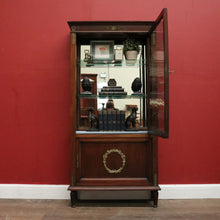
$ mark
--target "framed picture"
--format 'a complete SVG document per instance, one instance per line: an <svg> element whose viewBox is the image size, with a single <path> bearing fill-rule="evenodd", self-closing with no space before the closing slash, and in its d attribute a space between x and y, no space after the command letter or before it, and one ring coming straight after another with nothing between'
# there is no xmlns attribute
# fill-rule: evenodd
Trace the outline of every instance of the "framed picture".
<svg viewBox="0 0 220 220"><path fill-rule="evenodd" d="M106 63L110 62L114 60L114 41L91 41L90 44L90 50L92 54L93 58L93 61L97 63L102 62Z"/></svg>

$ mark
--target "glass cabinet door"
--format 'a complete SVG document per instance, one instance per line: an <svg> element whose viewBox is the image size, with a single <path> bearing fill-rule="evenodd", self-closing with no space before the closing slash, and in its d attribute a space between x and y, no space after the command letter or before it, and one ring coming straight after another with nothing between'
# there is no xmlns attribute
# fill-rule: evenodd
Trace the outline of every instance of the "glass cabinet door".
<svg viewBox="0 0 220 220"><path fill-rule="evenodd" d="M162 137L168 137L168 117L169 113L168 98L168 86L169 81L168 77L168 43L167 20L167 11L165 8L161 13L156 21L140 22L68 22L71 28L72 39L71 66L73 91L72 94L73 109L72 111L74 131L119 131L143 132ZM137 39L140 51L135 62L131 62L126 59L123 50L123 42L128 38L132 38ZM124 127L120 128L111 127L107 129L100 126L101 120L106 121L100 118L107 117L109 123L115 119L115 113L119 119L118 113L124 122ZM133 89L138 81L141 86L137 92ZM96 125L90 123L95 123L95 119L97 120Z"/></svg>
<svg viewBox="0 0 220 220"><path fill-rule="evenodd" d="M168 104L169 88L169 81L168 58L168 41L167 18L167 11L168 10L164 9L159 16L154 25L151 29L147 41L147 56L149 61L148 66L148 98L149 96L148 105L148 121L149 133L154 135L163 137L168 138L169 128L169 108Z"/></svg>

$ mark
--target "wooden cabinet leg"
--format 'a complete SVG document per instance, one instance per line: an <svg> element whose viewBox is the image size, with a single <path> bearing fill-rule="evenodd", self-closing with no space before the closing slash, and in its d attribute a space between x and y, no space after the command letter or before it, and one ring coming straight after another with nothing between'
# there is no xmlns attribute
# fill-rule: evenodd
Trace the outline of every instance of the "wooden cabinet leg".
<svg viewBox="0 0 220 220"><path fill-rule="evenodd" d="M158 191L151 191L151 198L153 202L153 207L156 208L158 204Z"/></svg>
<svg viewBox="0 0 220 220"><path fill-rule="evenodd" d="M76 206L77 198L77 192L76 191L72 191L70 192L71 202L71 207L75 207Z"/></svg>

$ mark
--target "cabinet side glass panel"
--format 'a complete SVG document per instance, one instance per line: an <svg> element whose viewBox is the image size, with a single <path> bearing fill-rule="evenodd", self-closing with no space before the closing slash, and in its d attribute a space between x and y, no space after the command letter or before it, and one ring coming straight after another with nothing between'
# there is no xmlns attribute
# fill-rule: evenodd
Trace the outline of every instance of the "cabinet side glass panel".
<svg viewBox="0 0 220 220"><path fill-rule="evenodd" d="M80 59L78 64L80 68L80 94L78 94L80 108L79 113L79 125L78 130L86 131L90 130L105 131L121 131L130 130L128 131L146 130L146 114L144 114L146 93L145 83L146 77L144 78L146 61L144 57L144 53L140 52L135 63L127 63L122 51L122 45L113 45L114 53L113 59L105 61L106 60L94 61L91 57L91 45L80 45ZM140 91L136 95L132 89L132 84L136 78L140 78L142 85ZM136 114L136 120L132 120L132 115ZM131 120L127 120L125 124L126 119L130 116ZM143 46L139 45L142 51ZM107 57L106 53L103 57ZM118 125L121 123L125 123L122 125ZM101 57L101 51L99 55Z"/></svg>

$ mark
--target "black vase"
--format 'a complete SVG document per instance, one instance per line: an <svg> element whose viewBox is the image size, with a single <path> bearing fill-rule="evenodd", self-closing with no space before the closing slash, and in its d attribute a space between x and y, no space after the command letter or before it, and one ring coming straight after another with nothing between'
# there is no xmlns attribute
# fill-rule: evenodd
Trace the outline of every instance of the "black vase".
<svg viewBox="0 0 220 220"><path fill-rule="evenodd" d="M142 86L141 79L137 77L137 79L136 77L132 83L132 87L131 85L132 90L134 93L132 94L142 94L140 91Z"/></svg>
<svg viewBox="0 0 220 220"><path fill-rule="evenodd" d="M84 77L82 81L82 86L83 90L82 94L92 94L91 90L92 88L90 81L88 77Z"/></svg>

